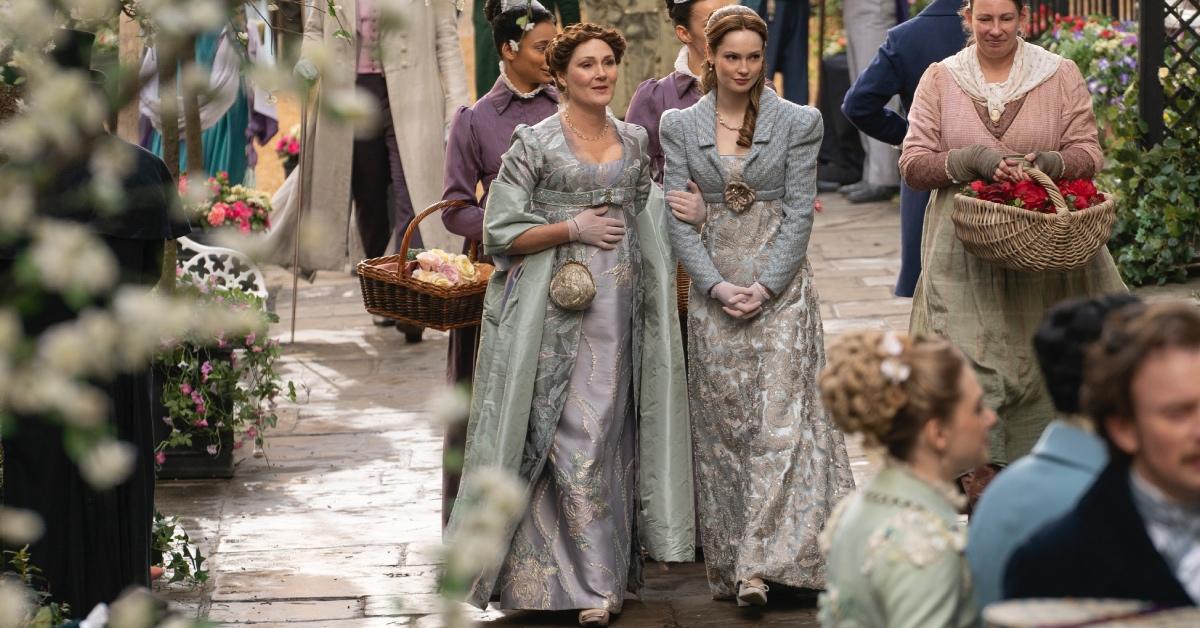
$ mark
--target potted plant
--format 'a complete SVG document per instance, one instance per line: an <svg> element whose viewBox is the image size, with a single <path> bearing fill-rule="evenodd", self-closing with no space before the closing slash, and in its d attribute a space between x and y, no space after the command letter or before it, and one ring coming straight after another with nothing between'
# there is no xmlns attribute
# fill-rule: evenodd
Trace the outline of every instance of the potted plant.
<svg viewBox="0 0 1200 628"><path fill-rule="evenodd" d="M268 336L269 325L279 320L276 314L267 311L261 298L237 288L217 286L213 279L205 281L181 272L176 290L197 302L255 312L259 320L255 329L241 334L220 333L213 337L192 337L174 340L163 346L156 357L156 390L160 396L156 456L160 479L180 479L233 476L232 450L251 440L258 451L265 445L265 432L277 424L276 405L280 395L295 401L295 388L292 382L284 382L274 367L280 355L279 343Z"/></svg>

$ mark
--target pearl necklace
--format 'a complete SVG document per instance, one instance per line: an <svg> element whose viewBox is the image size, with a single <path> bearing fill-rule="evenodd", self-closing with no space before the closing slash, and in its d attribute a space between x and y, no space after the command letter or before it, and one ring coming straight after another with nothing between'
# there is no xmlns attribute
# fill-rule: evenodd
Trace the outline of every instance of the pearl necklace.
<svg viewBox="0 0 1200 628"><path fill-rule="evenodd" d="M741 131L744 125L744 119L743 121L743 125L735 127L728 124L724 118L718 110L716 116L718 123L725 128L729 130L737 132Z"/></svg>
<svg viewBox="0 0 1200 628"><path fill-rule="evenodd" d="M564 108L562 116L569 129L580 138L585 141L593 142L603 139L607 134L609 123L607 114L604 120L604 124L599 134L595 136L588 136L582 133L573 123L570 117L568 110Z"/></svg>

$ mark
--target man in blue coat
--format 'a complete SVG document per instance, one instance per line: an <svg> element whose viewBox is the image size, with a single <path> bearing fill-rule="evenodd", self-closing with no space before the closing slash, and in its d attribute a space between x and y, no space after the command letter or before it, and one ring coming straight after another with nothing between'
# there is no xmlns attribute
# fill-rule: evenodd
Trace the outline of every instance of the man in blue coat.
<svg viewBox="0 0 1200 628"><path fill-rule="evenodd" d="M905 111L911 107L915 90L921 77L930 64L944 59L958 52L964 47L966 39L962 19L958 14L961 0L936 0L915 17L889 30L873 61L857 79L845 96L842 108L844 115L864 134L890 145L900 146L907 132L907 122L903 116L887 107L888 101L898 94ZM914 191L901 181L901 228L902 266L895 290L896 296L911 297L920 273L920 249L923 218L930 193Z"/></svg>

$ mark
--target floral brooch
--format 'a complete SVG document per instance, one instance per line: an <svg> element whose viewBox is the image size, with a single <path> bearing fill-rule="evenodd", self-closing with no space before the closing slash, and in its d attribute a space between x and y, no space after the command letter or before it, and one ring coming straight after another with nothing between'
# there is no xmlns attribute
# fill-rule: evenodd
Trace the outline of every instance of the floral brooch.
<svg viewBox="0 0 1200 628"><path fill-rule="evenodd" d="M739 214L745 212L755 201L755 192L742 180L740 176L734 175L727 183L723 192L723 197L726 205L733 211Z"/></svg>

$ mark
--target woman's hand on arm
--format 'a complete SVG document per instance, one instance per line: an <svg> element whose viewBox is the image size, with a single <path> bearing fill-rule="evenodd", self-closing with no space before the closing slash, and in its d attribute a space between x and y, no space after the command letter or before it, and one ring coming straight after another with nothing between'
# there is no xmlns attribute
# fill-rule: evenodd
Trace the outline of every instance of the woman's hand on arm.
<svg viewBox="0 0 1200 628"><path fill-rule="evenodd" d="M706 206L699 189L694 182L688 180L686 191L670 191L665 194L666 200L675 218L692 226L699 232L706 219Z"/></svg>

